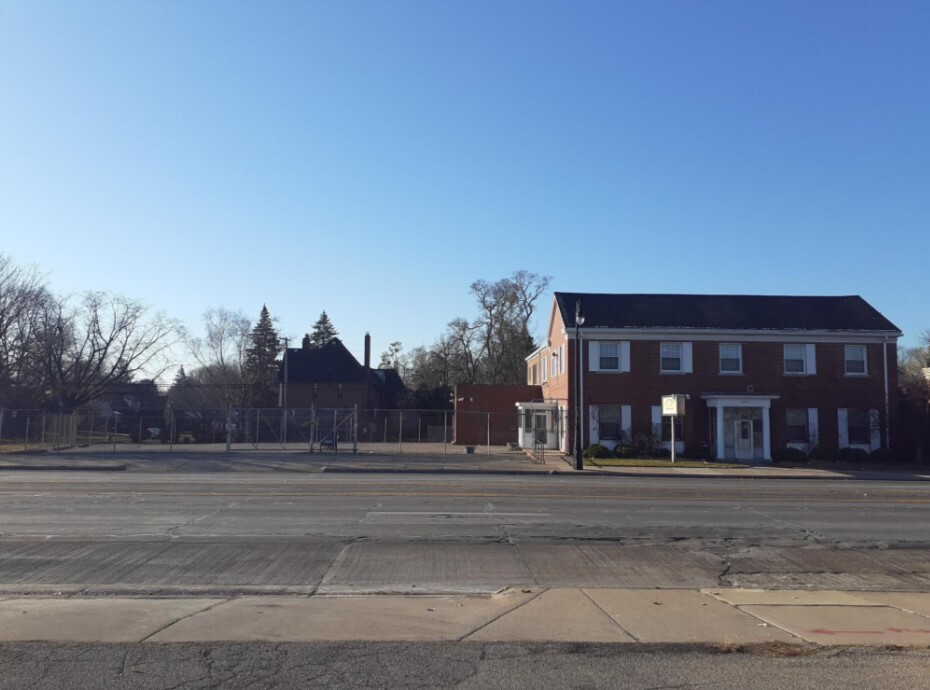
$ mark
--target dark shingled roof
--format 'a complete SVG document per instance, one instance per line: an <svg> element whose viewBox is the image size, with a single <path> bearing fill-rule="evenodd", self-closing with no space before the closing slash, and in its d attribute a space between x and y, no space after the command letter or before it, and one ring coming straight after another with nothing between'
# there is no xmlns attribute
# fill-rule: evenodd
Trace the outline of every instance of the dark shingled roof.
<svg viewBox="0 0 930 690"><path fill-rule="evenodd" d="M898 328L859 296L777 296L662 294L592 294L555 292L555 298L566 327L574 329L576 301L580 299L585 328L664 328L742 330L883 331L893 334L901 334Z"/></svg>
<svg viewBox="0 0 930 690"><path fill-rule="evenodd" d="M367 383L386 392L401 393L406 389L396 369L365 369L337 337L319 348L289 348L287 356L288 360L288 383L301 384L316 383L325 384L348 383ZM278 377L279 383L285 379L283 361L279 364Z"/></svg>
<svg viewBox="0 0 930 690"><path fill-rule="evenodd" d="M364 382L366 378L364 369L338 338L334 338L332 341L318 348L304 349L289 349L287 354L288 364L288 378L291 383L337 383ZM279 366L279 380L283 382L283 361Z"/></svg>

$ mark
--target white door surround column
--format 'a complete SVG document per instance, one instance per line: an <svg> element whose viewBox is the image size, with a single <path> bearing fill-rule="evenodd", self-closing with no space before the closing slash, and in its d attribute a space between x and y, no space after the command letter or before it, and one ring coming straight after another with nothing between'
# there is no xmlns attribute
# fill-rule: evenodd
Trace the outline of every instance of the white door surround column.
<svg viewBox="0 0 930 690"><path fill-rule="evenodd" d="M760 408L762 413L763 459L771 462L771 424L770 417L771 401L780 397L775 395L733 394L727 393L706 393L701 396L705 401L708 407L716 409L716 437L717 459L722 461L725 457L725 446L724 437L725 431L724 414L725 408Z"/></svg>

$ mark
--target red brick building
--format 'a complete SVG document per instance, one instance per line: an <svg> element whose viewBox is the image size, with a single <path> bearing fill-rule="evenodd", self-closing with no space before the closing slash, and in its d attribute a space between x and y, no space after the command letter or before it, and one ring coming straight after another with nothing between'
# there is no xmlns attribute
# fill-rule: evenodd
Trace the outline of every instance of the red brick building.
<svg viewBox="0 0 930 690"><path fill-rule="evenodd" d="M685 417L675 430L677 451L708 446L713 457L769 461L774 450L792 447L801 449L854 447L870 450L888 446L893 429L892 411L896 410L898 328L860 297L806 297L555 293L546 343L527 358L528 383L542 386L546 413L559 440L550 443L568 453L573 450L576 402L581 398L582 446L628 444L635 433L651 433L670 448L670 419L660 416L662 395L688 394ZM540 405L525 405L524 418L540 417ZM576 309L582 315L576 330Z"/></svg>
<svg viewBox="0 0 930 690"><path fill-rule="evenodd" d="M502 445L517 441L519 424L518 418L517 401L542 400L542 388L537 386L495 385L460 385L455 387L454 398L454 443L458 445L486 445L490 437L490 445Z"/></svg>

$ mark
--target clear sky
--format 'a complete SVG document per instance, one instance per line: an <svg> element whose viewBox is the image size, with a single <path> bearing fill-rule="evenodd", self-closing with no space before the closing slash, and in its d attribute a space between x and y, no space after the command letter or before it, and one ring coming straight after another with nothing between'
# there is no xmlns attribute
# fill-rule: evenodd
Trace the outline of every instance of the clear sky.
<svg viewBox="0 0 930 690"><path fill-rule="evenodd" d="M208 306L239 307L254 319L266 302L283 335L300 338L325 308L350 349L361 357L363 332L372 331L374 358L395 339L409 348L432 341L452 318L475 314L467 286L477 278L495 280L521 268L553 276L553 289L566 291L785 294L861 294L902 329L908 346L930 322L930 1L840 0L579 2L422 0L309 2L0 0L0 251L43 268L57 292L110 289L135 297L197 329Z"/></svg>

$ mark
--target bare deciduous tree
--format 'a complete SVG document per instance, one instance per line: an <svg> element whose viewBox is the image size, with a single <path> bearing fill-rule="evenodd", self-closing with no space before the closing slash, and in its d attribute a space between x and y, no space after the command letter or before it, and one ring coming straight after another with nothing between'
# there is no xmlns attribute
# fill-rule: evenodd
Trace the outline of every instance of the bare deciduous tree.
<svg viewBox="0 0 930 690"><path fill-rule="evenodd" d="M218 394L222 395L221 399L223 407L240 406L244 404L246 393L244 370L250 333L250 321L242 311L220 307L208 309L204 315L205 337L189 339L191 353L200 366L189 377L202 386L214 389L214 394L208 397L219 403Z"/></svg>
<svg viewBox="0 0 930 690"><path fill-rule="evenodd" d="M180 340L182 331L178 323L159 314L150 316L147 309L141 302L108 292L87 292L75 306L68 300L49 299L43 302L35 335L35 356L45 396L58 406L75 408L96 398L112 383L131 381L135 374L144 373L147 378L156 378L168 368L167 352Z"/></svg>

